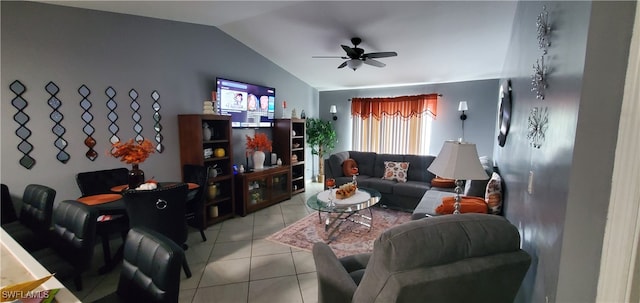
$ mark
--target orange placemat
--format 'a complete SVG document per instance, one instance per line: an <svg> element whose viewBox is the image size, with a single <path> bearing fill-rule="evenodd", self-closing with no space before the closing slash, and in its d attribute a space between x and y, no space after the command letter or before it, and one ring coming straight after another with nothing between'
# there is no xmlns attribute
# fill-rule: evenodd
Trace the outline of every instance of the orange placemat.
<svg viewBox="0 0 640 303"><path fill-rule="evenodd" d="M128 188L128 184L125 184L121 185L115 186L110 189L112 192L116 192L119 193L123 191Z"/></svg>
<svg viewBox="0 0 640 303"><path fill-rule="evenodd" d="M94 195L82 197L76 200L87 205L97 205L105 203L107 203L115 201L122 199L122 195L118 194L97 194L99 195Z"/></svg>

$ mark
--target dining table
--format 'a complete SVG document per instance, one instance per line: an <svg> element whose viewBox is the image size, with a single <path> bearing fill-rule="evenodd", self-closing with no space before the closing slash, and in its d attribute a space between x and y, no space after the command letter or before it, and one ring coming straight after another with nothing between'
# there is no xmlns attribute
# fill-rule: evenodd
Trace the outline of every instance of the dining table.
<svg viewBox="0 0 640 303"><path fill-rule="evenodd" d="M110 187L111 193L105 193L81 197L76 200L97 210L98 214L98 222L106 226L117 220L127 215L126 208L122 194L130 188L127 184ZM105 265L99 268L99 274L103 274L109 272L119 264L122 259L123 245L121 245L116 252L112 259L110 255L110 249L104 249ZM199 185L195 183L187 183L188 187L187 202L196 195ZM176 185L184 182L167 181L169 182L158 182L157 187L159 188ZM108 242L103 244L108 248Z"/></svg>

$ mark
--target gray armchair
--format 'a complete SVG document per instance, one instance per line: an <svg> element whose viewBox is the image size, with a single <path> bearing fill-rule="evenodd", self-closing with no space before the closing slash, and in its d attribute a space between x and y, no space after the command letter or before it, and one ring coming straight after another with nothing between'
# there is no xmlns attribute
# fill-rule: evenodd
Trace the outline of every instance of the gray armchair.
<svg viewBox="0 0 640 303"><path fill-rule="evenodd" d="M338 259L326 244L318 242L313 246L313 255L316 266L318 281L318 303L358 302L513 302L531 262L529 254L519 248L520 238L518 230L503 217L492 215L470 213L426 218L405 223L387 230L376 240L372 254L361 254Z"/></svg>

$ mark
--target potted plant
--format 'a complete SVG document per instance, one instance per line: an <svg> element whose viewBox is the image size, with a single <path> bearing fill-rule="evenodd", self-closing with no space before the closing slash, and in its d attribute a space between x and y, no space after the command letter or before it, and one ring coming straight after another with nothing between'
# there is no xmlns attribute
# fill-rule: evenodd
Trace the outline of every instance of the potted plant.
<svg viewBox="0 0 640 303"><path fill-rule="evenodd" d="M313 155L318 155L319 163L318 182L323 183L324 181L324 155L329 152L334 148L337 141L337 135L332 123L329 121L324 121L318 118L310 118L306 120L306 128L307 142Z"/></svg>

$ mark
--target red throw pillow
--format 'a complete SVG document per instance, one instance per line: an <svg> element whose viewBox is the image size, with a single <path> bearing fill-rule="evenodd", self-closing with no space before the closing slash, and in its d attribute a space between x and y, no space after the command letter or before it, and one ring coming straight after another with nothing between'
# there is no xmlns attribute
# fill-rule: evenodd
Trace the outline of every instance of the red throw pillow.
<svg viewBox="0 0 640 303"><path fill-rule="evenodd" d="M353 175L352 170L353 168L357 168L357 164L355 160L350 158L348 159L346 159L342 164L343 174L348 177L354 176Z"/></svg>
<svg viewBox="0 0 640 303"><path fill-rule="evenodd" d="M486 202L483 198L470 196L462 196L461 199L460 213L487 213L488 211ZM436 209L436 214L452 214L454 210L454 195L449 197L444 197L441 204Z"/></svg>

